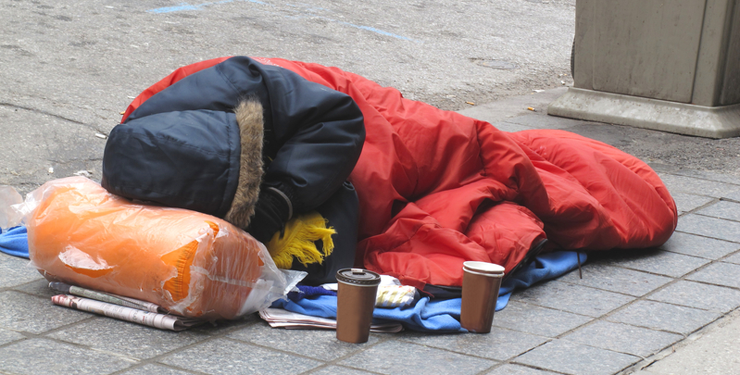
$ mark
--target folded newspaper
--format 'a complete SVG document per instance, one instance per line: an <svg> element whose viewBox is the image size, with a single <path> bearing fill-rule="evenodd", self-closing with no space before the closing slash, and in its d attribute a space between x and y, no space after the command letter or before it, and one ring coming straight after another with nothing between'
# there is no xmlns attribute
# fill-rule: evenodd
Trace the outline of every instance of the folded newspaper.
<svg viewBox="0 0 740 375"><path fill-rule="evenodd" d="M148 302L86 289L57 282L52 282L49 286L53 289L67 294L60 294L51 297L52 302L57 305L94 313L109 317L157 328L175 331L181 331L205 322L204 320L194 319L168 314L158 306Z"/></svg>
<svg viewBox="0 0 740 375"><path fill-rule="evenodd" d="M161 329L180 331L205 323L205 320L193 319L171 314L155 304L131 298L87 289L59 282L50 282L49 287L64 294L55 295L50 298L54 304L62 306ZM336 320L305 315L288 311L283 309L267 308L259 312L260 317L268 323L273 328L300 329L310 329L314 328L329 329L336 329ZM403 330L403 326L396 322L387 322L389 323L371 324L371 331L379 333L396 333Z"/></svg>
<svg viewBox="0 0 740 375"><path fill-rule="evenodd" d="M259 311L260 317L268 323L272 328L301 329L313 329L317 328L328 329L336 329L336 320L325 318L306 315L276 308L267 308ZM371 332L382 333L396 333L402 331L404 327L399 323L393 322L379 324L373 323L371 326Z"/></svg>

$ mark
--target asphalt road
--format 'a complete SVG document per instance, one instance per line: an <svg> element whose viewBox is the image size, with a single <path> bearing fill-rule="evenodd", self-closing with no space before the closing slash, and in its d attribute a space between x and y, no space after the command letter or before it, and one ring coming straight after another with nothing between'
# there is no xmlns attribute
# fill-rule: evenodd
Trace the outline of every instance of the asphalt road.
<svg viewBox="0 0 740 375"><path fill-rule="evenodd" d="M102 1L0 0L0 147L0 184L14 185L23 195L48 180L82 173L99 180L105 136L120 119L120 113L139 92L178 67L209 58L239 54L309 61L344 69L398 89L408 98L424 101L446 110L464 110L505 99L570 85L570 49L574 32L575 0L505 0L470 2L453 0L429 1L367 1L344 2L325 0L292 3L273 0L227 0L206 3L156 0L138 1ZM573 131L610 143L651 163L740 174L738 139L716 141L615 126L586 124Z"/></svg>
<svg viewBox="0 0 740 375"><path fill-rule="evenodd" d="M100 178L100 161L105 140L95 134L107 134L120 119L120 113L139 92L178 67L201 60L228 55L279 57L336 66L398 89L408 98L426 101L443 109L456 110L506 97L569 84L570 45L574 31L574 0L504 0L473 2L453 0L433 1L365 1L343 2L326 0L298 2L243 0L204 2L150 1L26 1L0 0L0 130L4 135L0 141L0 184L10 184L25 194L47 180L77 173L90 173L94 179Z"/></svg>

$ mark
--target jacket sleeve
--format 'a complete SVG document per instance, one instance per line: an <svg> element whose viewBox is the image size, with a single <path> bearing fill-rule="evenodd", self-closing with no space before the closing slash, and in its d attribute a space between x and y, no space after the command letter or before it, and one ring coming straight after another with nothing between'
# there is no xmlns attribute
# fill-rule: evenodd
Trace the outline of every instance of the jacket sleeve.
<svg viewBox="0 0 740 375"><path fill-rule="evenodd" d="M278 145L274 159L270 161L264 177L264 186L276 187L289 197L296 213L306 212L314 209L323 203L346 181L353 169L360 155L365 137L365 132L362 114L355 102L347 95L308 81L296 75L287 84L292 88L288 90L271 90L271 94L274 140ZM277 82L281 85L285 82Z"/></svg>
<svg viewBox="0 0 740 375"><path fill-rule="evenodd" d="M365 139L365 132L362 112L350 96L307 80L281 67L264 66L263 76L268 89L272 124L272 132L266 130L266 151L274 156L266 170L262 186L277 188L289 197L296 213L309 212L325 202L348 178L359 158ZM270 143L274 143L275 147L270 147Z"/></svg>

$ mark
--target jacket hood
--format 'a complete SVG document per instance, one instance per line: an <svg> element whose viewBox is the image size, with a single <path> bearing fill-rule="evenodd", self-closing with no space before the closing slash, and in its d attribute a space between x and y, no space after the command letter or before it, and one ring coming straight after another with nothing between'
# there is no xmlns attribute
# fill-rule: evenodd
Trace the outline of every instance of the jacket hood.
<svg viewBox="0 0 740 375"><path fill-rule="evenodd" d="M247 228L254 213L259 194L263 173L263 153L264 131L263 108L260 102L256 100L242 101L235 111L236 120L240 130L240 163L239 178L236 192L230 208L225 217L226 220L241 228Z"/></svg>
<svg viewBox="0 0 740 375"><path fill-rule="evenodd" d="M239 105L236 113L206 110L177 111L154 114L132 120L114 127L109 136L104 152L102 186L112 193L134 200L194 210L223 218L242 228L247 226L254 210L262 177L262 153L263 131L262 108L258 101L247 101Z"/></svg>

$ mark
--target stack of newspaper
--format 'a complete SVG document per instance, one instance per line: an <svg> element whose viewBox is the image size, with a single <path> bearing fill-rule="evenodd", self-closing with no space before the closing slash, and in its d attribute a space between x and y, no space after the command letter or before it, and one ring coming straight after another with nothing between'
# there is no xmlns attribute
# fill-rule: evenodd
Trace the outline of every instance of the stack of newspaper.
<svg viewBox="0 0 740 375"><path fill-rule="evenodd" d="M266 308L259 312L260 317L268 323L272 328L301 329L314 329L318 328L329 329L336 329L336 320L325 318L306 315L276 308ZM382 333L396 333L403 330L401 323L395 322L388 322L379 324L373 323L371 326L371 332Z"/></svg>
<svg viewBox="0 0 740 375"><path fill-rule="evenodd" d="M98 314L113 318L162 329L181 331L203 323L205 321L169 314L155 304L131 298L100 292L58 282L50 282L49 287L64 294L55 295L51 297L52 302L57 305Z"/></svg>

